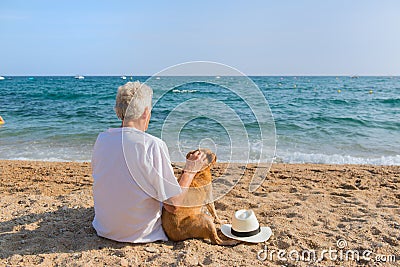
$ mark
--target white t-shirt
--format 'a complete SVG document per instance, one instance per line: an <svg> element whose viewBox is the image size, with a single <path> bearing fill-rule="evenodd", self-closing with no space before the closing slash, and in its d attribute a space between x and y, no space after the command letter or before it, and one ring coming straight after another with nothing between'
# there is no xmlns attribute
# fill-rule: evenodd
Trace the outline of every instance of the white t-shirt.
<svg viewBox="0 0 400 267"><path fill-rule="evenodd" d="M151 242L159 240L168 240L162 228L161 215L162 201L181 193L181 189L174 174L169 157L167 146L162 140L158 138L134 128L123 127L125 128L113 128L99 134L95 144L92 159L92 172L94 180L93 190L95 214L93 225L99 235L116 241L138 243Z"/></svg>

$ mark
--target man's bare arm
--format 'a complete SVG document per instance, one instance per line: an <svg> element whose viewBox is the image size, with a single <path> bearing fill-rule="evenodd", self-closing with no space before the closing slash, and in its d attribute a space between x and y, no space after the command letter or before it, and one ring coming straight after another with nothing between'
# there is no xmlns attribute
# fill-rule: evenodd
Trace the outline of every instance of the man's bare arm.
<svg viewBox="0 0 400 267"><path fill-rule="evenodd" d="M203 167L206 156L205 154L199 151L196 151L190 155L186 162L186 164L182 174L179 180L179 184L182 190L181 194L170 198L164 202L164 207L168 212L175 213L177 207L181 204L196 173L199 170Z"/></svg>
<svg viewBox="0 0 400 267"><path fill-rule="evenodd" d="M187 172L183 172L179 180L179 185L180 185L182 189L182 193L176 196L169 199L165 202L164 203L164 208L168 211L172 213L176 212L177 204L179 207L179 205L182 201L184 197L188 187L189 187L195 175L195 173Z"/></svg>

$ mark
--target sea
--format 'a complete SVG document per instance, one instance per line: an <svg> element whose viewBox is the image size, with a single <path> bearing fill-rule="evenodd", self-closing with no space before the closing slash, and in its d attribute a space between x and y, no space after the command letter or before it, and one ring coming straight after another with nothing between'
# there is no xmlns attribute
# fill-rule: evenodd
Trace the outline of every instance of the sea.
<svg viewBox="0 0 400 267"><path fill-rule="evenodd" d="M114 108L117 88L129 81L147 82L154 90L152 115L147 132L166 141L172 160L176 160L190 150L199 147L207 147L215 151L220 161L266 161L295 163L400 165L400 77L358 77L336 76L322 77L300 76L250 76L245 84L239 77L183 77L173 76L151 77L143 76L137 77L99 76L76 79L70 76L32 77L17 76L0 80L0 114L6 122L0 126L0 159L56 161L90 161L94 143L99 133L111 128L120 127L121 123L115 115ZM237 157L233 154L243 150L247 151Z"/></svg>

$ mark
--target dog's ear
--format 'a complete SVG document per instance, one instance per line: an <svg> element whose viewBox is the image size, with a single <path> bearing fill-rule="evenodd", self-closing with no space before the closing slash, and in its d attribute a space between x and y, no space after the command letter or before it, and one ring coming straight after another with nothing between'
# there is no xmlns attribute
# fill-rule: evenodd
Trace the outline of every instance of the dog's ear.
<svg viewBox="0 0 400 267"><path fill-rule="evenodd" d="M210 150L206 149L202 149L200 150L206 154L207 164L208 165L214 165L216 163L217 159L216 155ZM199 150L193 150L189 152L188 152L186 156L186 160L187 159L191 156L190 155Z"/></svg>
<svg viewBox="0 0 400 267"><path fill-rule="evenodd" d="M187 160L190 156L192 154L198 150L191 150L193 151L189 151L186 156L186 158Z"/></svg>
<svg viewBox="0 0 400 267"><path fill-rule="evenodd" d="M217 156L213 153L212 154L213 158L211 164L214 165L215 164L217 160Z"/></svg>
<svg viewBox="0 0 400 267"><path fill-rule="evenodd" d="M205 152L207 156L207 165L209 165L210 166L215 164L216 163L216 159L217 159L215 154L212 152L210 151L212 150L209 150L205 151Z"/></svg>

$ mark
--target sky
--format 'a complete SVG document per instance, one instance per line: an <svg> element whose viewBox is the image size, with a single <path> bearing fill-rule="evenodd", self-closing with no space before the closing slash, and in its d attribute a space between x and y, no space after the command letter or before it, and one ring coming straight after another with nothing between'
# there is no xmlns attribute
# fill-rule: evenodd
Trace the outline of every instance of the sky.
<svg viewBox="0 0 400 267"><path fill-rule="evenodd" d="M116 0L112 1L96 0L34 0L30 1L12 0L0 0L0 76L29 75L151 75L173 65L190 61L213 61L229 65L248 75L400 75L400 1L396 0L245 0L191 1L164 0L154 1Z"/></svg>

